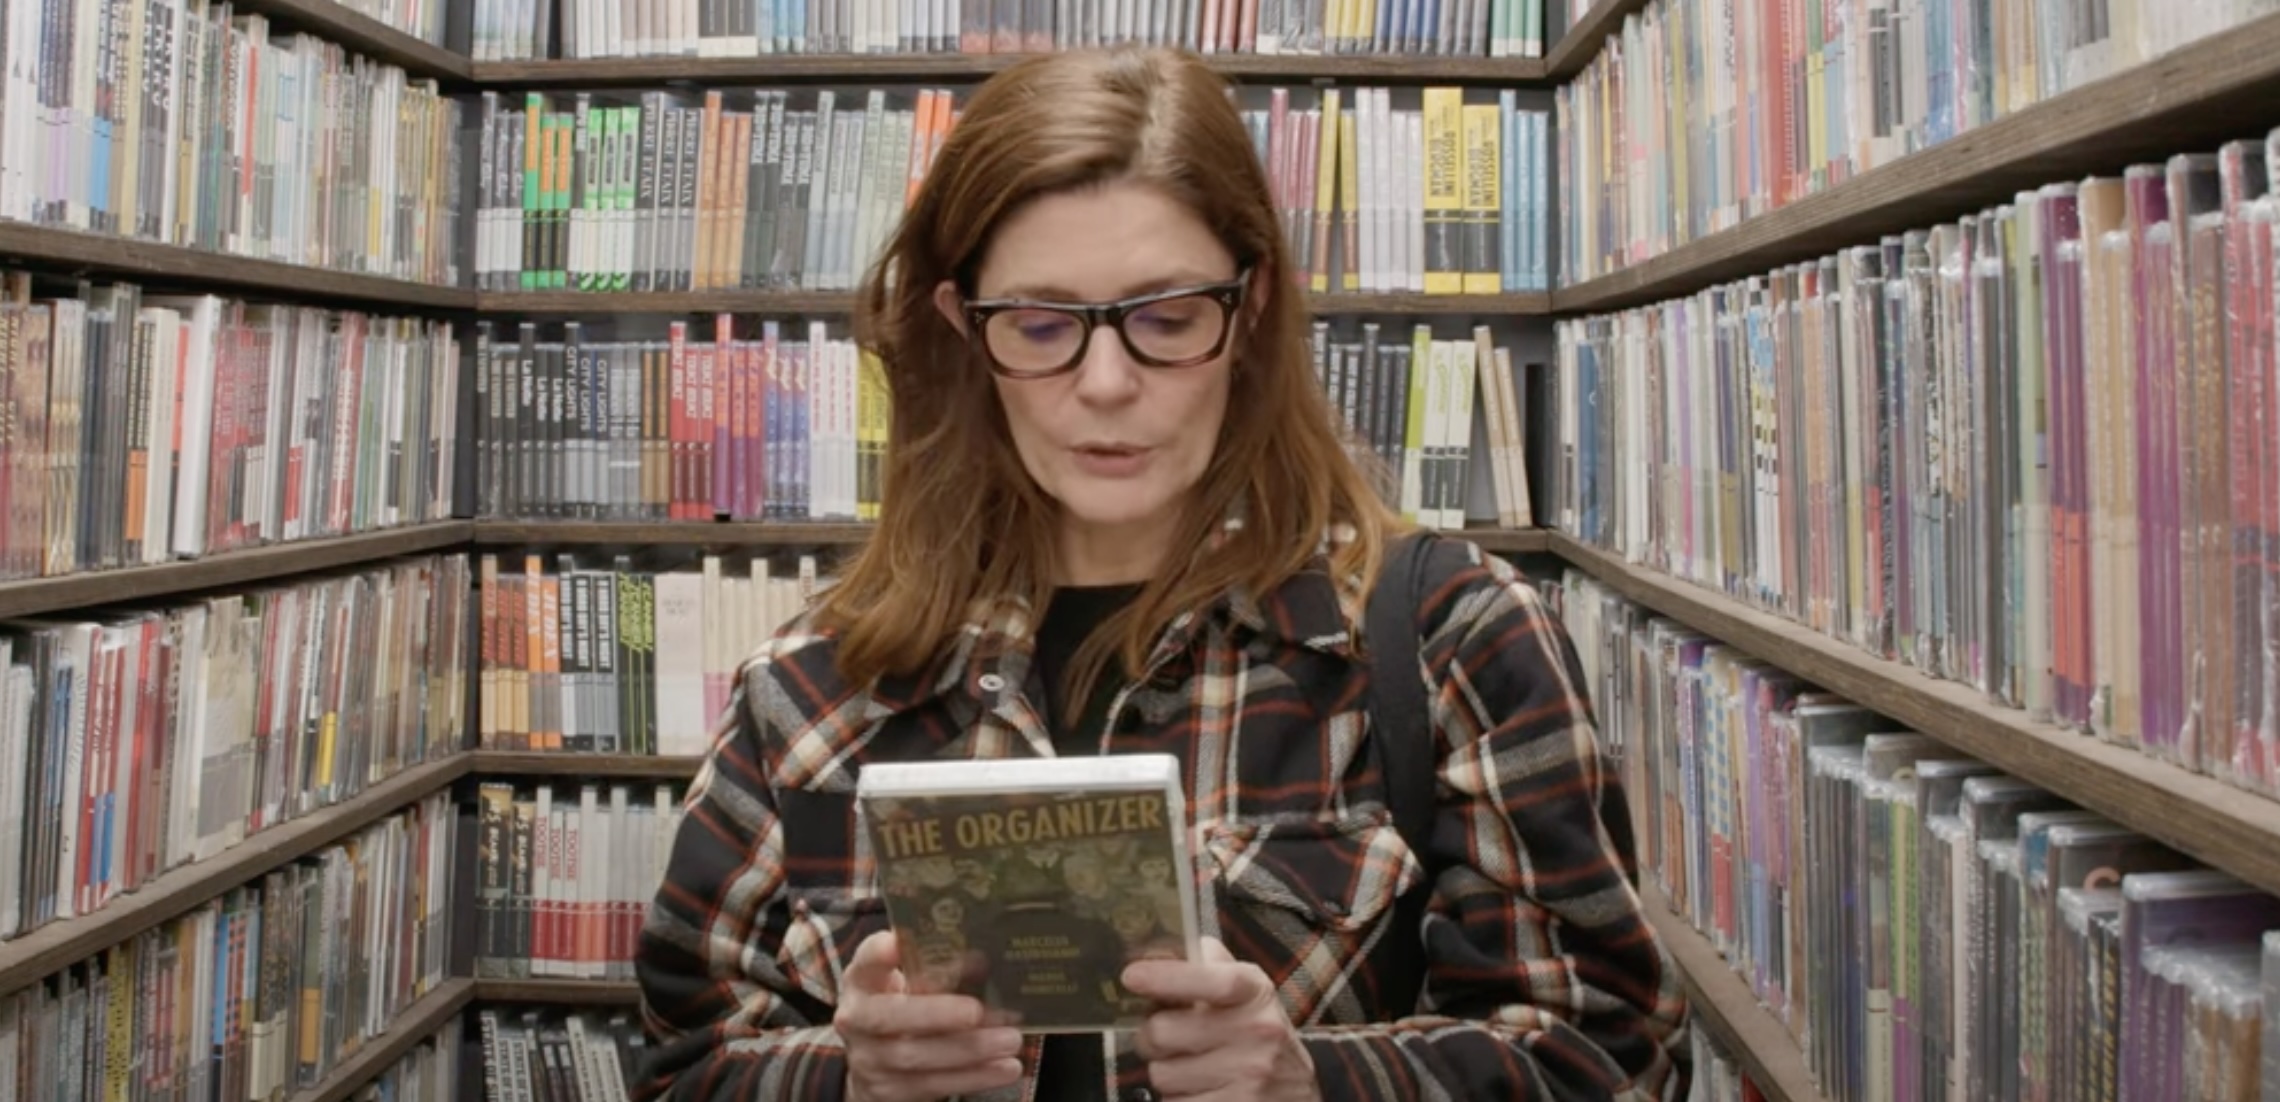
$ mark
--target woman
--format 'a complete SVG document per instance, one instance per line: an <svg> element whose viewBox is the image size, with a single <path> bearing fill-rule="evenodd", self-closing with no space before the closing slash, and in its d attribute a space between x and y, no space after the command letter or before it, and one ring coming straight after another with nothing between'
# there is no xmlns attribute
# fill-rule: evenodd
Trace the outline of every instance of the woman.
<svg viewBox="0 0 2280 1102"><path fill-rule="evenodd" d="M1567 637L1513 568L1456 539L1434 540L1416 620L1436 746L1437 822L1414 851L1388 820L1356 616L1396 527L1341 442L1309 367L1305 322L1266 181L1224 83L1191 57L1162 50L1056 54L1021 62L979 88L861 296L859 335L886 363L895 397L884 509L876 533L818 605L749 659L691 803L639 949L647 1020L661 1041L645 1096L729 1100L1541 1098L1679 1099L1686 1088L1680 982L1639 908L1624 794L1603 764ZM972 999L907 991L854 819L852 792L863 765L892 758L1174 753L1184 769L1206 938L1203 959L1135 962L1120 979L1155 1008L1137 1032L1039 1038L987 1026ZM1392 1006L1380 939L1424 939L1422 999ZM1423 923L1390 930L1396 895L1429 877Z"/></svg>

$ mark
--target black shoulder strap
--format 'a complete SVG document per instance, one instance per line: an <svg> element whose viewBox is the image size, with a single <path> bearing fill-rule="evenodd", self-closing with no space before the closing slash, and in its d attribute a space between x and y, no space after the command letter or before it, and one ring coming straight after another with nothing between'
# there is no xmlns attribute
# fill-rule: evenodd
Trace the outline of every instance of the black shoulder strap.
<svg viewBox="0 0 2280 1102"><path fill-rule="evenodd" d="M1366 607L1365 634L1371 661L1370 698L1373 739L1386 784L1393 822L1406 844L1431 871L1427 859L1435 793L1435 766L1428 696L1420 672L1416 615L1423 598L1429 533L1420 532L1392 543ZM1415 1008L1423 981L1424 963L1420 928L1433 877L1429 875L1397 901L1393 934L1383 941L1386 965L1379 973L1388 983L1387 1005L1404 1017Z"/></svg>

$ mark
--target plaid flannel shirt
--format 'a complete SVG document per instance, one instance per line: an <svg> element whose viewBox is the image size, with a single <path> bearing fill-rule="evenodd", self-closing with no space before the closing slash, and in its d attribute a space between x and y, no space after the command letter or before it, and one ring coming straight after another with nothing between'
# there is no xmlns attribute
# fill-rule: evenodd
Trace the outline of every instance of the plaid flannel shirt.
<svg viewBox="0 0 2280 1102"><path fill-rule="evenodd" d="M1317 569L1256 600L1237 592L1168 626L1141 676L1109 717L1102 752L1170 752L1184 763L1204 930L1267 971L1314 1061L1324 1099L1682 1099L1687 1085L1682 981L1641 910L1625 794L1601 752L1572 643L1532 586L1510 565L1461 540L1438 539L1428 564L1428 595L1416 613L1440 759L1422 1010L1377 1005L1385 982L1365 951L1391 921L1394 899L1426 869L1392 825L1367 721L1368 664L1353 646L1359 600ZM886 927L871 856L852 807L856 776L867 760L1051 755L1052 741L1030 678L1031 618L1016 602L978 609L954 646L923 671L860 688L836 676L832 640L797 621L744 663L643 933L637 963L647 1021L660 1040L640 1096L702 1102L842 1098L845 1049L830 1025L840 973L863 937ZM1127 1034L1104 1034L1109 1098L1148 1099L1146 1071ZM1033 1076L993 1097L1030 1099Z"/></svg>

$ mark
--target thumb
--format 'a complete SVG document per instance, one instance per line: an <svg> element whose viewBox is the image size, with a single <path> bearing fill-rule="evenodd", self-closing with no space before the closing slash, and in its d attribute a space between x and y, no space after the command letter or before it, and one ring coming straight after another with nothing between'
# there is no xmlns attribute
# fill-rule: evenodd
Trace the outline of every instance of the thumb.
<svg viewBox="0 0 2280 1102"><path fill-rule="evenodd" d="M842 986L865 994L894 993L902 988L902 978L899 970L900 948L893 930L881 930L868 936L859 944L842 977Z"/></svg>
<svg viewBox="0 0 2280 1102"><path fill-rule="evenodd" d="M1237 960L1217 937L1206 936L1201 939L1201 960L1206 963L1233 963Z"/></svg>

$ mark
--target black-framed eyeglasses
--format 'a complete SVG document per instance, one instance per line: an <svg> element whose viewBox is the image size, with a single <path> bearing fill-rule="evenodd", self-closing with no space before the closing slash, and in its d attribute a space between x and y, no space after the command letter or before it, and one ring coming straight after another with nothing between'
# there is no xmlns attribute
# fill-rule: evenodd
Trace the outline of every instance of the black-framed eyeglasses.
<svg viewBox="0 0 2280 1102"><path fill-rule="evenodd" d="M1107 303L1083 303L1014 299L980 299L964 304L969 325L994 372L1007 378L1036 379L1070 372L1081 363L1096 327L1105 324L1114 329L1134 361L1151 368L1183 368L1207 362L1225 350L1252 273L1247 266L1231 280L1164 290Z"/></svg>

